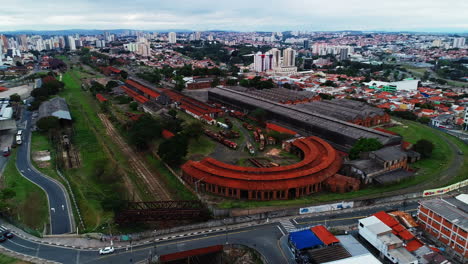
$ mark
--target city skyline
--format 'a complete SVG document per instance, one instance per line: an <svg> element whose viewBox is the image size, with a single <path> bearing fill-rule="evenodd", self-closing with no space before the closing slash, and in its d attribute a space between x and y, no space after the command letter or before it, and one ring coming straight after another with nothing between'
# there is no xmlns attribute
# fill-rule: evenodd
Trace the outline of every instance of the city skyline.
<svg viewBox="0 0 468 264"><path fill-rule="evenodd" d="M38 31L55 30L84 29L110 30L117 29L158 30L189 30L198 31L216 30L239 31L284 31L288 30L327 31L344 31L348 30L367 31L402 31L425 32L468 32L468 22L463 11L468 9L468 2L453 0L441 2L430 2L419 0L409 2L400 0L391 2L383 1L344 1L334 0L325 2L319 1L259 1L251 2L243 0L236 2L235 6L218 1L207 0L199 1L196 5L181 0L165 1L155 4L147 0L138 0L129 5L125 2L104 0L91 2L82 0L64 4L55 0L38 2L28 0L1 4L2 8L0 31L34 30Z"/></svg>

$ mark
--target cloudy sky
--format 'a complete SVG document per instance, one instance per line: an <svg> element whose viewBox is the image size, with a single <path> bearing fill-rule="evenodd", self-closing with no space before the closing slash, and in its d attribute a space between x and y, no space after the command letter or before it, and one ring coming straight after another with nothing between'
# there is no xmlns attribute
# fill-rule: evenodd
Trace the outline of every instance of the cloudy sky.
<svg viewBox="0 0 468 264"><path fill-rule="evenodd" d="M441 31L468 32L468 0L234 0L108 0L0 0L0 31L19 30L100 29L124 29L160 30L169 29L209 30L216 29L246 31L313 30L378 30Z"/></svg>

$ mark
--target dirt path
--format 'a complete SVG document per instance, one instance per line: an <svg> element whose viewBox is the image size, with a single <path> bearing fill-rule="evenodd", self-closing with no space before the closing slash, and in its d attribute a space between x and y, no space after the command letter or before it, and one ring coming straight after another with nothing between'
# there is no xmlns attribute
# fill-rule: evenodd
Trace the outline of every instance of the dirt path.
<svg viewBox="0 0 468 264"><path fill-rule="evenodd" d="M119 147L127 158L132 168L135 172L146 184L153 197L155 197L159 200L171 200L171 197L165 186L161 184L160 180L161 176L159 173L150 171L146 165L141 159L141 156L134 151L124 140L116 130L112 124L104 114L99 114L99 117L105 126L108 134L114 141Z"/></svg>

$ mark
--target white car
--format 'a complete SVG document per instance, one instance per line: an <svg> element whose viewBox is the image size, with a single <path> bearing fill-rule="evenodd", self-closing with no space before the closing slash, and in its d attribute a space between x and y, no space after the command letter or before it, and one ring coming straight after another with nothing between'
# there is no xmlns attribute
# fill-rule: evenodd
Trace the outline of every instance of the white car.
<svg viewBox="0 0 468 264"><path fill-rule="evenodd" d="M101 255L110 254L114 252L114 248L112 247L106 247L104 248L99 250L99 254Z"/></svg>
<svg viewBox="0 0 468 264"><path fill-rule="evenodd" d="M17 135L22 136L23 130L18 130L17 133Z"/></svg>

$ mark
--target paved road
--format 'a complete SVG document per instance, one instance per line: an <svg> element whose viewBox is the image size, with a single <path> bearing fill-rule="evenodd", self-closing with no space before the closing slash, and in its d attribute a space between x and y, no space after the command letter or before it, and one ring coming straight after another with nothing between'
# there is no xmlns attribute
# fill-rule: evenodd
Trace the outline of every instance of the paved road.
<svg viewBox="0 0 468 264"><path fill-rule="evenodd" d="M222 231L200 235L170 240L164 240L159 242L128 248L117 249L114 254L103 256L99 256L97 250L83 250L47 245L16 237L1 244L0 245L20 253L62 263L135 263L146 260L150 254L154 254L161 255L193 249L215 245L234 244L240 244L257 250L271 264L295 263L285 256L290 256L286 249L280 246L280 238L287 233L282 225L276 222L272 222L268 224L230 230L228 227L228 232ZM325 223L330 226L353 225L357 223L357 219L362 218L382 210L398 209L398 204L394 205L378 205L371 208L364 208L345 213L337 211L324 214L307 216L300 219L292 220L297 228L312 226ZM400 203L400 208L413 212L417 206L417 202L407 202L404 209Z"/></svg>
<svg viewBox="0 0 468 264"><path fill-rule="evenodd" d="M18 147L16 166L23 176L42 188L46 193L48 197L50 213L50 234L63 234L72 232L72 219L71 212L69 209L68 195L64 187L57 182L37 171L32 165L30 159L31 124L32 115L31 112L25 110L23 113L23 117L22 121L24 122L25 126L23 133L23 144Z"/></svg>
<svg viewBox="0 0 468 264"><path fill-rule="evenodd" d="M299 218L293 219L292 221L297 228L303 228L308 226L312 226L320 224L325 225L332 227L337 226L346 226L356 224L358 219L371 215L378 211L404 210L410 213L417 211L418 205L418 201L410 201L406 203L404 207L402 203L392 205L378 206L370 208L362 208L356 209L352 211L343 213L338 211L329 213L328 215L310 216L306 216Z"/></svg>

